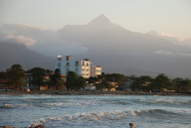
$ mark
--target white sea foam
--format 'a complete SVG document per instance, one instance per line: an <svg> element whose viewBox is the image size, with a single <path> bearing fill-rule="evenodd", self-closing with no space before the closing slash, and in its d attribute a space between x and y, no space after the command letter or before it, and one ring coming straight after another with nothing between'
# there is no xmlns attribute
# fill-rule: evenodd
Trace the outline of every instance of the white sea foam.
<svg viewBox="0 0 191 128"><path fill-rule="evenodd" d="M161 128L160 126L165 126L165 128L180 128L178 127L173 127L176 122L181 128L188 128L190 122L191 116L191 101L190 97L182 96L117 96L54 96L28 96L20 96L16 97L12 96L7 96L8 98L0 98L3 102L0 103L0 107L1 106L6 108L6 111L4 108L0 109L0 115L1 120L0 125L5 125L3 124L14 122L17 126L21 126L25 127L29 125L28 122L38 122L43 123L48 127L55 128L65 126L69 128L78 126L81 128L87 128L91 127L94 128L107 126L124 128L128 126L129 121L139 121L138 124L141 124L141 127L146 128L151 128L147 126L159 126L157 128ZM7 109L10 106L4 104L11 104L13 107L13 109Z"/></svg>
<svg viewBox="0 0 191 128"><path fill-rule="evenodd" d="M12 104L2 104L4 105L0 106L0 108L14 108L14 105Z"/></svg>
<svg viewBox="0 0 191 128"><path fill-rule="evenodd" d="M186 99L181 98L183 99L178 99L175 97L169 97L171 98L165 97L160 97L162 96L155 98L149 98L151 99L146 98L142 98L138 99L138 101L148 103L155 103L162 104L160 103L169 104L190 104L191 106L191 102L190 98L184 98Z"/></svg>
<svg viewBox="0 0 191 128"><path fill-rule="evenodd" d="M149 115L155 116L155 114L161 114L161 113L167 116L170 114L176 114L174 113L169 111L158 109L146 109L144 110L137 110L121 111L104 112L92 112L71 114L65 114L64 116L60 117L49 117L45 119L41 119L45 122L54 120L61 121L61 120L65 121L70 120L68 121L74 120L78 120L95 121L112 120L118 120L126 118L128 118L128 116L137 116L144 115L142 116Z"/></svg>
<svg viewBox="0 0 191 128"><path fill-rule="evenodd" d="M64 106L66 104L62 102L57 102L55 103L45 103L46 105L51 106Z"/></svg>

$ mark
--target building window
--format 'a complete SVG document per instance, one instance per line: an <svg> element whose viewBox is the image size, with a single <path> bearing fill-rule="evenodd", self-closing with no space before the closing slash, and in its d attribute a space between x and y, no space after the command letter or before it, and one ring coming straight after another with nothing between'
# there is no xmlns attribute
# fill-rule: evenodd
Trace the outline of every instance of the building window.
<svg viewBox="0 0 191 128"><path fill-rule="evenodd" d="M85 62L83 60L82 65L85 66Z"/></svg>
<svg viewBox="0 0 191 128"><path fill-rule="evenodd" d="M79 64L79 62L77 60L75 63L75 66L78 66Z"/></svg>

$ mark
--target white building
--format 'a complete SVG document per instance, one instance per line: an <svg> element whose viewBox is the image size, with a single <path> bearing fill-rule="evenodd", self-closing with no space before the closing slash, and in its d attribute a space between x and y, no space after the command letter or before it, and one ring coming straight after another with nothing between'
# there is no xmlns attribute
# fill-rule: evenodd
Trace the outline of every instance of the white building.
<svg viewBox="0 0 191 128"><path fill-rule="evenodd" d="M99 66L92 65L91 70L91 77L96 77L101 75L102 73L102 68L103 67Z"/></svg>
<svg viewBox="0 0 191 128"><path fill-rule="evenodd" d="M75 64L76 64L75 67L75 71L76 73L84 78L90 78L91 76L91 64L92 64L90 60L88 59L82 59L84 60L76 61Z"/></svg>
<svg viewBox="0 0 191 128"><path fill-rule="evenodd" d="M66 76L69 71L72 71L76 73L84 78L97 77L95 76L101 75L102 71L102 70L101 66L91 66L93 65L91 61L88 59L84 59L77 61L72 60L72 57L70 56L66 56L66 58L61 57L63 56L58 55L57 58L57 63L56 68L60 70L61 74Z"/></svg>

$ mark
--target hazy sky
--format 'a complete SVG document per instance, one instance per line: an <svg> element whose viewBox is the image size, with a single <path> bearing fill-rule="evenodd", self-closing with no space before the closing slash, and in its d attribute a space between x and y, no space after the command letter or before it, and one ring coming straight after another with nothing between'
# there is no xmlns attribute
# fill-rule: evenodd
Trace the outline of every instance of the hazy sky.
<svg viewBox="0 0 191 128"><path fill-rule="evenodd" d="M85 24L99 15L103 14L108 17L111 21L124 27L130 30L140 32L147 32L153 30L175 36L181 38L191 38L191 0L0 0L0 24L25 24L47 28L58 29L62 27L67 24Z"/></svg>

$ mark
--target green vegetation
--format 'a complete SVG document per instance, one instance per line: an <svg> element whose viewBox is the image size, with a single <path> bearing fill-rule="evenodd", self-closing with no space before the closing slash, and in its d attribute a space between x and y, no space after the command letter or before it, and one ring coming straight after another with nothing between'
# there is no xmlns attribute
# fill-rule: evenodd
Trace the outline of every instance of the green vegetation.
<svg viewBox="0 0 191 128"><path fill-rule="evenodd" d="M128 79L132 79L134 81L132 85L131 84L131 88L133 91L137 91L154 92L174 92L187 93L191 93L191 81L190 79L186 79L180 78L170 79L169 77L164 74L159 74L159 75L154 78L153 78L149 76L143 76L130 78Z"/></svg>
<svg viewBox="0 0 191 128"><path fill-rule="evenodd" d="M97 89L100 90L105 89L109 89L109 90L113 88L117 88L118 86L123 84L127 81L127 77L125 75L117 73L108 74L104 74L104 72L102 75L98 77L97 80L98 82L99 80L99 84L97 85ZM96 78L93 78L95 79L96 79Z"/></svg>
<svg viewBox="0 0 191 128"><path fill-rule="evenodd" d="M50 70L38 67L35 67L29 70L28 71L24 70L22 66L18 64L14 64L16 65L13 65L4 72L0 72L0 88L10 89L25 90L28 88L32 89L33 90L39 90L41 86L47 86L49 90L50 89L56 89L56 90L60 89L64 89L66 88L65 83L65 79L62 78L60 74L59 70L55 70L55 72L54 72Z"/></svg>
<svg viewBox="0 0 191 128"><path fill-rule="evenodd" d="M24 70L21 65L17 64L13 65L9 68L8 68L6 72L7 76L8 85L11 86L12 86L12 88L20 90L23 89L23 88L26 84L26 74Z"/></svg>
<svg viewBox="0 0 191 128"><path fill-rule="evenodd" d="M44 77L46 74L46 70L42 68L36 67L31 69L28 71L28 72L30 76L28 77L31 77L30 84L34 86L33 87L37 88L38 90L40 87L40 86L45 84Z"/></svg>
<svg viewBox="0 0 191 128"><path fill-rule="evenodd" d="M137 77L133 76L133 77L128 78L134 81L133 82L131 86L131 89L134 91L138 90L139 91L147 91L151 90L152 86L151 88L152 84L151 83L155 80L149 76L143 76Z"/></svg>
<svg viewBox="0 0 191 128"><path fill-rule="evenodd" d="M50 75L49 86L56 89L57 90L61 89L64 90L66 89L65 83L65 79L61 77L61 76L60 72L57 68L54 73Z"/></svg>
<svg viewBox="0 0 191 128"><path fill-rule="evenodd" d="M29 70L24 70L22 66L18 64L14 64L4 72L0 72L0 88L11 89L21 90L25 90L29 88L32 90L45 90L49 89L54 90L81 90L87 87L96 87L93 89L104 91L115 91L119 90L124 91L149 92L147 93L154 92L162 92L191 93L191 79L176 78L172 79L164 74L160 74L156 77L146 76L126 76L122 74L116 73L106 74L104 73L100 76L96 77L92 77L88 79L85 79L78 75L74 72L68 72L67 76L62 76L59 70L57 69L54 71L38 67L35 67Z"/></svg>
<svg viewBox="0 0 191 128"><path fill-rule="evenodd" d="M85 85L85 79L84 79L76 74L75 72L68 72L67 78L67 82L66 86L68 90L78 90L84 87Z"/></svg>

